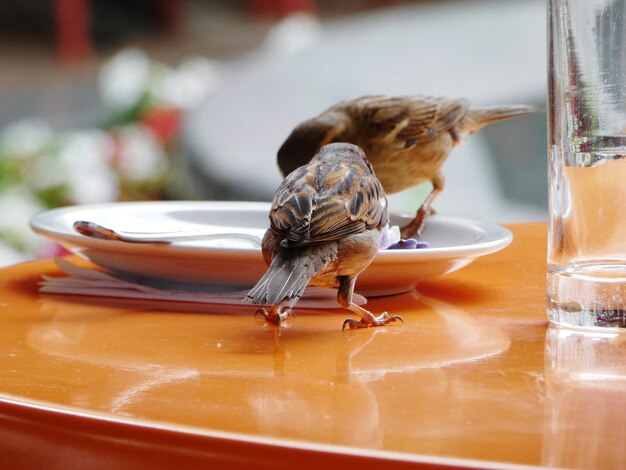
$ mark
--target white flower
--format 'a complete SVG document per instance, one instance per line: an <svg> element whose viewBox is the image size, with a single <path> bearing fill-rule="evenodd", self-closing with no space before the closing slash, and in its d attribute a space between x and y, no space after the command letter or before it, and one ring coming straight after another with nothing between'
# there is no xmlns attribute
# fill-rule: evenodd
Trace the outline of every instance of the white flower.
<svg viewBox="0 0 626 470"><path fill-rule="evenodd" d="M33 195L24 188L13 188L0 193L0 226L0 232L8 233L20 237L20 241L26 247L31 248L35 248L40 245L42 240L30 229L29 223L32 216L44 209Z"/></svg>
<svg viewBox="0 0 626 470"><path fill-rule="evenodd" d="M38 118L29 118L11 124L4 128L0 136L0 146L8 156L16 158L25 158L42 153L51 144L54 134L49 125L44 121Z"/></svg>
<svg viewBox="0 0 626 470"><path fill-rule="evenodd" d="M221 71L218 62L202 57L193 57L186 60L176 69L157 63L151 62L147 55L137 49L124 49L111 58L101 69L99 77L99 83L100 93L105 104L115 110L125 110L136 104L145 92L149 92L151 98L157 102L184 109L188 109L198 104L210 93L216 90L220 81Z"/></svg>
<svg viewBox="0 0 626 470"><path fill-rule="evenodd" d="M221 75L220 67L217 62L201 57L194 57L186 60L176 69L162 68L160 80L155 83L154 94L161 101L172 106L183 109L189 109L201 103L205 97L214 92L219 86Z"/></svg>
<svg viewBox="0 0 626 470"><path fill-rule="evenodd" d="M43 190L49 188L66 184L68 180L68 169L57 155L48 152L43 154L28 165L28 170L24 175L24 181L31 187L37 190Z"/></svg>
<svg viewBox="0 0 626 470"><path fill-rule="evenodd" d="M69 199L75 203L82 204L116 201L119 190L119 183L116 175L110 165L113 157L115 146L111 137L103 131L97 130L76 132L70 135L58 156L61 167L65 169L67 182L69 186Z"/></svg>
<svg viewBox="0 0 626 470"><path fill-rule="evenodd" d="M86 204L106 202L111 202L116 201L119 193L118 182L115 174L107 168L102 172L75 178L70 181L69 196L70 200L77 204Z"/></svg>
<svg viewBox="0 0 626 470"><path fill-rule="evenodd" d="M99 74L99 84L100 94L105 104L114 110L125 110L137 103L149 85L152 73L152 65L148 57L140 49L130 48L119 52L103 65Z"/></svg>
<svg viewBox="0 0 626 470"><path fill-rule="evenodd" d="M0 193L0 214L3 214L0 218L0 230L14 230L22 231L23 227L27 227L31 216L43 209L34 196L23 188L12 188Z"/></svg>
<svg viewBox="0 0 626 470"><path fill-rule="evenodd" d="M163 149L155 139L153 133L146 127L139 125L131 125L120 129L118 137L119 151L118 155L119 159L117 163L118 168L122 177L132 181L139 181L152 179L160 177L164 175L168 168L168 161L167 156Z"/></svg>

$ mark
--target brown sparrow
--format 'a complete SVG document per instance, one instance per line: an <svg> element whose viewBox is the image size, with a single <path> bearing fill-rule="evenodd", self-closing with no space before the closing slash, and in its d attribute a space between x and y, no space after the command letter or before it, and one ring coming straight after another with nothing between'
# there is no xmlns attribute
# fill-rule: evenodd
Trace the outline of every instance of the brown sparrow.
<svg viewBox="0 0 626 470"><path fill-rule="evenodd" d="M358 315L361 320L347 319L342 327L357 328L382 325L401 319L385 312L377 316L351 302L356 278L371 262L379 250L383 228L388 224L388 212L386 196L362 150L357 146L346 143L334 143L322 147L307 165L298 168L287 176L277 190L269 213L270 225L263 238L262 253L269 268L246 298L254 303L272 306L269 312L262 307L258 311L267 321L278 324L290 314L307 285L338 288L337 300L342 307Z"/></svg>
<svg viewBox="0 0 626 470"><path fill-rule="evenodd" d="M395 193L427 181L432 183L432 191L417 212L415 219L401 229L404 238L409 238L422 230L425 217L433 212L431 204L444 187L444 177L441 169L450 152L466 136L476 132L486 124L540 111L533 106L470 107L468 100L426 96L365 96L360 98L339 103L316 117L302 123L296 127L278 151L278 164L284 176L309 161L319 148L332 142L349 142L362 148L370 161L386 193Z"/></svg>

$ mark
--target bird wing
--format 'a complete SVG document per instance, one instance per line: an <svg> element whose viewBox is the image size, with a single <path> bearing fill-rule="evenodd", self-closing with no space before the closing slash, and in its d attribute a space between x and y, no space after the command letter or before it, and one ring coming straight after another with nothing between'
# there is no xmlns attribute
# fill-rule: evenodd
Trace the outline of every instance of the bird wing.
<svg viewBox="0 0 626 470"><path fill-rule="evenodd" d="M361 121L361 127L370 140L378 140L392 145L397 148L408 148L420 143L432 140L450 129L462 119L469 107L469 101L462 99L455 99L417 95L413 96L389 97L385 96L368 96L340 104L356 120Z"/></svg>
<svg viewBox="0 0 626 470"><path fill-rule="evenodd" d="M286 178L277 191L270 213L271 228L280 238L286 239L291 246L308 245L329 242L351 234L359 233L377 226L386 224L388 220L387 204L383 189L377 179L364 167L341 163L328 164L321 162L299 168Z"/></svg>

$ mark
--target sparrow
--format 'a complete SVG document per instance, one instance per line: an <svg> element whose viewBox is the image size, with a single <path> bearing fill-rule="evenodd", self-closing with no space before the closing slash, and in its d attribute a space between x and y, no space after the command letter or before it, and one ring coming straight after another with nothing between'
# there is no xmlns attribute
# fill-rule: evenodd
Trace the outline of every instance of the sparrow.
<svg viewBox="0 0 626 470"><path fill-rule="evenodd" d="M427 181L432 184L432 190L418 210L414 219L401 229L403 238L410 238L421 233L426 217L434 212L431 205L444 188L445 182L442 168L451 151L467 136L476 132L487 124L540 111L536 107L524 105L489 107L472 107L466 99L459 99L416 95L392 97L384 96L366 96L338 103L318 116L303 122L294 129L280 148L277 155L278 165L284 175L309 162L320 147L333 142L345 142L354 144L363 149L386 193L395 193Z"/></svg>
<svg viewBox="0 0 626 470"><path fill-rule="evenodd" d="M359 320L347 319L342 326L350 329L384 325L402 318L385 312L377 316L352 302L355 283L358 275L370 264L380 248L383 228L388 224L388 211L386 195L362 149L349 143L333 143L321 147L309 162L288 174L276 191L269 214L270 226L264 235L262 243L263 258L270 267L247 295L246 300L271 307L269 311L262 307L256 311L269 322L276 324L289 317L307 285L337 288L337 298L340 306L359 316Z"/></svg>

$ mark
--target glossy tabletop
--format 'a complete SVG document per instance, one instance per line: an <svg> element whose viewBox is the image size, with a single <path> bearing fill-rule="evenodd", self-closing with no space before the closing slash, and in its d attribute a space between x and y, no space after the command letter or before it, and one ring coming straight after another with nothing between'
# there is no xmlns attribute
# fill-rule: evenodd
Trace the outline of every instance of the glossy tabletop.
<svg viewBox="0 0 626 470"><path fill-rule="evenodd" d="M510 225L516 239L506 250L479 259L461 271L421 283L413 293L369 299L369 310L403 315L406 324L341 332L346 311L301 311L280 330L254 318L254 306L219 306L38 294L37 285L41 275L62 275L51 261L28 263L0 271L0 463L31 468L191 467L209 461L223 468L290 466L316 468L327 463L348 469L376 464L390 468L410 466L496 468L522 466L585 468L623 468L626 464L626 335L610 332L600 336L548 327L545 310L545 224Z"/></svg>

